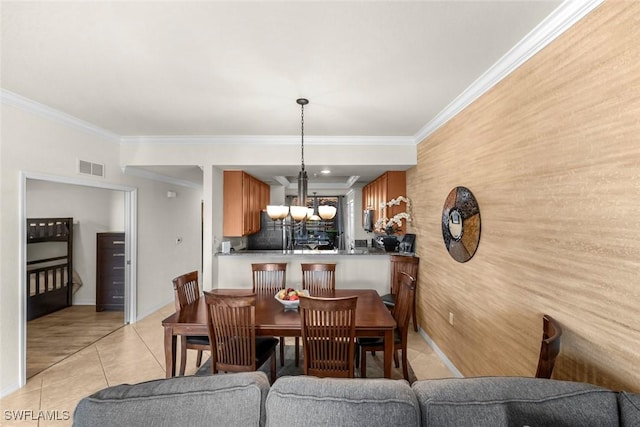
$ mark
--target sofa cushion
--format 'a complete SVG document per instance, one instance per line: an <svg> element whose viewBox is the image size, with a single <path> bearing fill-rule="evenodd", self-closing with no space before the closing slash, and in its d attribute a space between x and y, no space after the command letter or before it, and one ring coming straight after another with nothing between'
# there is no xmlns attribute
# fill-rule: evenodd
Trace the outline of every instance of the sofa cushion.
<svg viewBox="0 0 640 427"><path fill-rule="evenodd" d="M403 380L375 379L339 379L298 376L298 377L280 377L272 386L266 401L267 426L277 427L296 426L351 426L355 425L378 426L420 426L420 411L416 397L407 382Z"/></svg>
<svg viewBox="0 0 640 427"><path fill-rule="evenodd" d="M616 393L590 384L543 379L511 377L484 377L480 378L425 380L415 382L412 387L419 401L422 415L422 424L426 426L442 426L463 425L486 426L615 426L619 424Z"/></svg>
<svg viewBox="0 0 640 427"><path fill-rule="evenodd" d="M74 426L130 426L134 425L167 426L187 425L192 426L263 426L265 422L264 404L269 388L269 382L264 372L251 372L234 374L196 377L180 377L152 381L131 385L126 384L110 387L82 399L77 406L74 413Z"/></svg>
<svg viewBox="0 0 640 427"><path fill-rule="evenodd" d="M621 426L627 427L628 426L633 426L637 427L640 426L640 395L626 392L620 392L618 395L618 403L620 411L620 418Z"/></svg>

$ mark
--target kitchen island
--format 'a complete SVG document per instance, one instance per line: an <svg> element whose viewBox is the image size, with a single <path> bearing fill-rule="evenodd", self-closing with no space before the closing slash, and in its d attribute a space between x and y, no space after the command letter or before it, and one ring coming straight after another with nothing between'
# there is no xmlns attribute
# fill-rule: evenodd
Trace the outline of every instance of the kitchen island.
<svg viewBox="0 0 640 427"><path fill-rule="evenodd" d="M390 254L378 249L369 248L352 250L315 250L305 249L282 251L284 250L244 250L226 254L220 253L216 254L218 268L217 281L213 286L219 288L252 288L252 263L287 263L286 281L288 287L301 288L302 277L300 263L336 263L336 289L374 289L381 295L388 293L390 288Z"/></svg>

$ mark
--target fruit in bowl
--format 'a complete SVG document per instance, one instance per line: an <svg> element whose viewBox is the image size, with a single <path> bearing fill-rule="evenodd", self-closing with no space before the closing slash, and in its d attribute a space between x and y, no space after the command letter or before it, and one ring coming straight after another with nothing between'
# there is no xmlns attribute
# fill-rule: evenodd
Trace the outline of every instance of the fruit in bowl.
<svg viewBox="0 0 640 427"><path fill-rule="evenodd" d="M299 305L299 296L302 295L307 296L309 295L308 291L304 290L298 290L291 288L287 288L280 291L275 295L275 299L284 305L285 309L297 309Z"/></svg>

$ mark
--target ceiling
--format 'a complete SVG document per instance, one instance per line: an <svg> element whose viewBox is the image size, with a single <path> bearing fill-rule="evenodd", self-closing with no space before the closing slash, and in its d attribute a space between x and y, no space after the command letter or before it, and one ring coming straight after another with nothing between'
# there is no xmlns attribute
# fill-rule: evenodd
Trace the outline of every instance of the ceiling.
<svg viewBox="0 0 640 427"><path fill-rule="evenodd" d="M122 136L300 136L300 108L294 100L303 96L311 101L305 108L305 136L412 138L556 8L560 1L240 1L48 2L2 1L1 83L2 88ZM351 175L375 177L385 170L383 164L359 169L344 167L325 179L346 182ZM263 179L273 181L279 176L294 176L297 170L286 170L276 165L271 169L263 167L250 172Z"/></svg>

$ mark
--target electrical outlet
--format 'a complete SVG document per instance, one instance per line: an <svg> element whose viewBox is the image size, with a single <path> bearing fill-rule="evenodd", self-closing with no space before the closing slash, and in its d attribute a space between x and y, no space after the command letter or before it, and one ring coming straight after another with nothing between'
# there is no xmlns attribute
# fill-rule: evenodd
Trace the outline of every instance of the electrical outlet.
<svg viewBox="0 0 640 427"><path fill-rule="evenodd" d="M449 312L449 318L448 320L450 325L453 326L454 324L454 316L453 312Z"/></svg>

